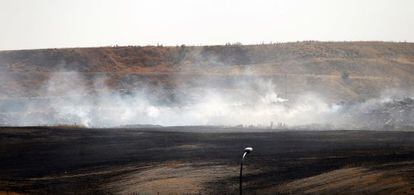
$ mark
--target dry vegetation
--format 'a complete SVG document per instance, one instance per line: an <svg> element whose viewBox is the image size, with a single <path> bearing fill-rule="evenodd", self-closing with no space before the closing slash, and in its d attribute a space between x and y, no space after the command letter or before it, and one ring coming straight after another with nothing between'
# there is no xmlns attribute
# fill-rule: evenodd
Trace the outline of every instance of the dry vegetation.
<svg viewBox="0 0 414 195"><path fill-rule="evenodd" d="M286 43L262 45L236 45L195 47L191 46L164 47L160 46L132 47L74 48L13 51L0 51L0 71L10 77L15 78L14 82L0 82L0 88L3 92L2 97L21 96L20 92L24 91L24 96L38 96L35 89L39 88L52 72L65 70L81 72L89 79L104 75L109 78L108 85L117 90L128 90L139 87L143 83L174 89L178 85L188 83L192 80L201 76L227 80L236 79L240 77L260 77L273 80L282 92L285 84L289 86L289 95L293 96L304 91L313 91L321 93L336 101L344 99L355 100L369 98L387 89L398 88L406 90L412 90L414 85L414 43L365 42L299 42L295 43ZM344 79L343 74L348 74Z"/></svg>

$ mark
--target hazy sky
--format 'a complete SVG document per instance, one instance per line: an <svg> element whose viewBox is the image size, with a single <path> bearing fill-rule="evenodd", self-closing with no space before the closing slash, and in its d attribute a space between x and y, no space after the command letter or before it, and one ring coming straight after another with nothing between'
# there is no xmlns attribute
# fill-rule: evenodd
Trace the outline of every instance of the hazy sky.
<svg viewBox="0 0 414 195"><path fill-rule="evenodd" d="M404 41L414 42L414 0L235 0L0 0L0 50L11 49L99 46L116 45L143 45L160 43L166 45L189 44L193 45L204 44L224 44L228 42L239 42L246 44L265 42L284 42L302 40L338 41L365 40Z"/></svg>

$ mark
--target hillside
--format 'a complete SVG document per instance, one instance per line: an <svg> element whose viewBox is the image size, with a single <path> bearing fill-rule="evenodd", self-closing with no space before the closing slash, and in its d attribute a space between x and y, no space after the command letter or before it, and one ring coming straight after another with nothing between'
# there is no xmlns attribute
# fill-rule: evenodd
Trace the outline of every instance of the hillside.
<svg viewBox="0 0 414 195"><path fill-rule="evenodd" d="M385 90L390 89L402 89L406 91L412 91L414 87L414 43L364 42L299 42L289 43L258 45L195 46L161 47L163 46L129 47L74 48L10 51L0 51L0 65L1 75L0 88L2 98L42 96L40 90L53 72L66 71L73 71L81 73L88 81L103 76L109 79L105 82L113 89L129 91L145 85L157 86L172 91L179 87L184 88L196 86L199 78L208 78L209 82L218 84L224 88L230 83L238 82L242 78L255 78L270 79L276 84L275 88L283 96L289 98L306 91L316 92L324 95L333 101L348 100L361 100L377 96Z"/></svg>

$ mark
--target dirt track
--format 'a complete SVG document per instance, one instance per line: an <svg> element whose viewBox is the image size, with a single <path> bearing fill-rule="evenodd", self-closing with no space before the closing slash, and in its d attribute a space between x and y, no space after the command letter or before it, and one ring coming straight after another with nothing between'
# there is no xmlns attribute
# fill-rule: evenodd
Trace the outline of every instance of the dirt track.
<svg viewBox="0 0 414 195"><path fill-rule="evenodd" d="M254 146L254 151L248 158L245 165L245 193L286 193L333 194L362 194L366 193L385 194L414 193L414 132L335 131L246 132L224 132L225 129L216 128L184 127L148 129L81 129L59 128L5 128L0 128L0 192L37 193L130 193L135 192L151 194L186 193L238 193L238 163L242 149L246 146Z"/></svg>

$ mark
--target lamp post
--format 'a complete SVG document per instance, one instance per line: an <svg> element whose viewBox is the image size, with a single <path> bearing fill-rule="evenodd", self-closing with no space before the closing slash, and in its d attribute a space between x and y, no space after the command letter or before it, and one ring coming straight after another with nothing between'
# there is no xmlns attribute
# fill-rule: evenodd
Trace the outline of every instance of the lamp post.
<svg viewBox="0 0 414 195"><path fill-rule="evenodd" d="M243 163L246 156L248 154L253 151L253 148L251 147L246 147L244 150L241 161L240 172L240 180L239 178L240 182L239 189L240 195L242 195L242 175Z"/></svg>

